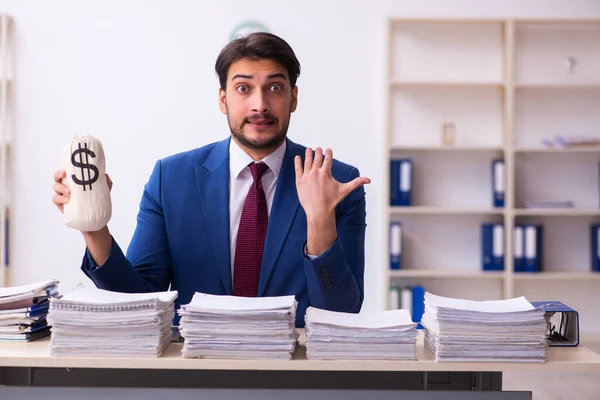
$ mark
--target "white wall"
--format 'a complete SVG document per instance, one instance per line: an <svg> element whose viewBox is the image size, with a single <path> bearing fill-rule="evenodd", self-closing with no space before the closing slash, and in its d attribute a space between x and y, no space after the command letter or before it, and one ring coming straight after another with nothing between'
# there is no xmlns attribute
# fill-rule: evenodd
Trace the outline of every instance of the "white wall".
<svg viewBox="0 0 600 400"><path fill-rule="evenodd" d="M600 17L600 0L426 0L302 1L219 1L116 1L0 1L0 9L12 15L16 23L16 115L13 153L15 190L12 214L12 285L53 277L60 279L64 291L87 278L78 270L85 245L78 232L66 228L51 201L53 172L58 168L62 149L72 135L87 132L101 138L106 151L108 170L115 182L112 195L114 209L110 229L123 248L127 247L134 228L140 195L156 159L227 137L227 125L217 106L218 83L212 67L219 50L225 45L234 26L246 20L259 20L288 41L296 51L303 68L299 82L299 108L293 116L288 136L308 146L332 146L335 156L356 166L374 182L367 188L368 217L365 310L382 309L384 302L383 270L387 267L385 230L380 229L385 218L384 146L385 42L387 17L498 17L575 18Z"/></svg>

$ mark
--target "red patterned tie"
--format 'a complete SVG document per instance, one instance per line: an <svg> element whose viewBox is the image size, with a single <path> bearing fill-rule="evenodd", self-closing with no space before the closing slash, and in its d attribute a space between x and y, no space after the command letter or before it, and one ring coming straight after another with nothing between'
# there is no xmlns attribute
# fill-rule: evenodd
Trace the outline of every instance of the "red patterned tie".
<svg viewBox="0 0 600 400"><path fill-rule="evenodd" d="M268 223L268 213L266 199L261 180L262 175L270 168L265 163L251 163L250 168L254 181L245 200L241 216L237 238L234 262L234 277L233 292L234 296L256 297Z"/></svg>

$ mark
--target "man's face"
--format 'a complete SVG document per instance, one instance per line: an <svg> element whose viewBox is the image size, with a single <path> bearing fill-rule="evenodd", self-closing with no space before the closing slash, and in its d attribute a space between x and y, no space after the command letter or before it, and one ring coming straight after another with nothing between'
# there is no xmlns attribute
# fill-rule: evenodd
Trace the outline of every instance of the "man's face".
<svg viewBox="0 0 600 400"><path fill-rule="evenodd" d="M297 87L291 87L287 71L281 64L274 60L264 59L254 61L247 59L242 59L233 63L230 67L228 73L226 90L220 89L219 98L220 109L227 117L231 132L239 144L249 149L267 151L275 150L285 140L291 113L295 111L297 103Z"/></svg>

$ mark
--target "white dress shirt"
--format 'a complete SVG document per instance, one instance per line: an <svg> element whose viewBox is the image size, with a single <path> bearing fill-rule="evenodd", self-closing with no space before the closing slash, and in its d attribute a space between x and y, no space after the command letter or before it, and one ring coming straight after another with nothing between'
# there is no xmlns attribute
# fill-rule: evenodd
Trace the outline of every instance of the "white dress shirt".
<svg viewBox="0 0 600 400"><path fill-rule="evenodd" d="M234 273L233 273L238 230L244 203L249 190L254 180L248 165L254 161L248 154L243 151L233 139L231 139L229 148L230 166L229 205L230 237L231 275L233 280ZM281 169L286 149L286 141L284 141L277 150L258 162L263 162L268 165L269 169L263 174L261 180L266 199L267 205L268 215L270 215L277 182Z"/></svg>

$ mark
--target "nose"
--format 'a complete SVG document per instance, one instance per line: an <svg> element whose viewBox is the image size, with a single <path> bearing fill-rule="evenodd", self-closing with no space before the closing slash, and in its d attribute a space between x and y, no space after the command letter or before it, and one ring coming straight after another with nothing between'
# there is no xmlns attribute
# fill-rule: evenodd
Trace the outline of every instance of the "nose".
<svg viewBox="0 0 600 400"><path fill-rule="evenodd" d="M263 92L261 91L256 91L253 97L252 102L253 100L252 107L252 111L258 113L265 113L269 110L267 98Z"/></svg>

